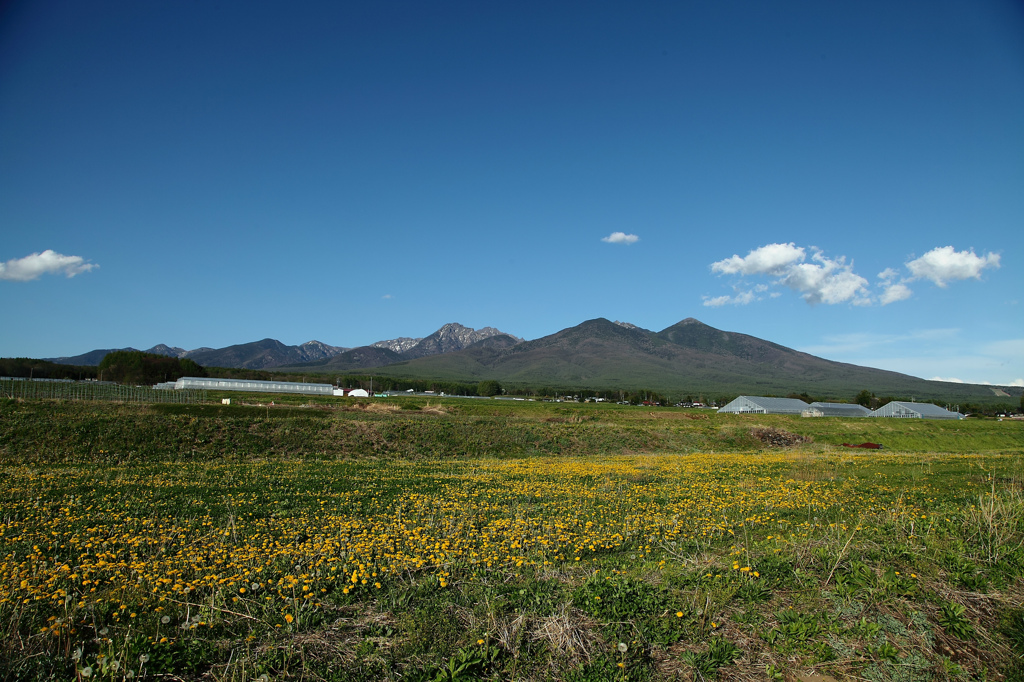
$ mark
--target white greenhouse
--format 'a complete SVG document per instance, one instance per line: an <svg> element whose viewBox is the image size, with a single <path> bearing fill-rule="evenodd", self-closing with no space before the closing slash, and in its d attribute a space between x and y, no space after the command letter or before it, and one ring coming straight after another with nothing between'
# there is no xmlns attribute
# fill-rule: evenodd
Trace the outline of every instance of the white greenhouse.
<svg viewBox="0 0 1024 682"><path fill-rule="evenodd" d="M892 401L874 411L871 416L876 417L933 419L963 419L964 415L957 412L952 412L930 403L923 403L896 401Z"/></svg>
<svg viewBox="0 0 1024 682"><path fill-rule="evenodd" d="M719 409L717 413L752 414L791 414L800 415L809 405L798 399L750 396L740 396Z"/></svg>
<svg viewBox="0 0 1024 682"><path fill-rule="evenodd" d="M801 414L806 417L867 417L872 416L871 410L858 404L819 402L813 402Z"/></svg>
<svg viewBox="0 0 1024 682"><path fill-rule="evenodd" d="M333 386L329 384L315 384L296 382L249 380L212 378L182 377L175 382L174 389L197 389L231 391L314 394L315 395L333 395Z"/></svg>

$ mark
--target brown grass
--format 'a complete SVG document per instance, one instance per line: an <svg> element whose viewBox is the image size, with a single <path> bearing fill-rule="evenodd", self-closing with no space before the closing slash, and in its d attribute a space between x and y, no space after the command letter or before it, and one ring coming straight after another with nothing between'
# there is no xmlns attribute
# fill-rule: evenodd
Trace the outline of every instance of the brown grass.
<svg viewBox="0 0 1024 682"><path fill-rule="evenodd" d="M537 619L530 630L531 640L545 642L552 652L557 652L571 668L591 660L595 652L603 648L603 640L599 633L599 627L597 623L572 607L570 603L566 602L559 605L551 615Z"/></svg>

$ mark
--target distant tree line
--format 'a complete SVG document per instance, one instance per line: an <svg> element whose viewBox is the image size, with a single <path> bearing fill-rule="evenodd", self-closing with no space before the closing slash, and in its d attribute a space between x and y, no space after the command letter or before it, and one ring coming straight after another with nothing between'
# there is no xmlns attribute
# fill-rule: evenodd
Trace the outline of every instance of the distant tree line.
<svg viewBox="0 0 1024 682"><path fill-rule="evenodd" d="M240 368L205 367L206 376L212 378L267 381L277 380L278 381L295 381L296 379L293 374L263 370Z"/></svg>
<svg viewBox="0 0 1024 682"><path fill-rule="evenodd" d="M517 386L505 388L505 394L512 395L557 400L556 399L585 401L596 400L637 405L646 404L668 405L673 404L666 394L649 389L633 389L629 390L611 389L585 389L577 387L561 387L549 386L535 387Z"/></svg>
<svg viewBox="0 0 1024 682"><path fill-rule="evenodd" d="M481 395L480 390L486 383L485 390L497 390L495 394L500 393L500 384L495 381L493 386L487 382L472 384L450 381L444 381L409 379L403 379L386 376L362 375L344 375L335 377L336 385L343 388L360 388L377 393L384 392L404 392L411 389L415 392L425 392L444 393L448 395L468 395L472 396ZM291 375L293 381L296 375Z"/></svg>
<svg viewBox="0 0 1024 682"><path fill-rule="evenodd" d="M0 376L23 378L69 379L74 380L97 379L98 368L94 366L81 366L60 364L44 360L25 358L0 358Z"/></svg>
<svg viewBox="0 0 1024 682"><path fill-rule="evenodd" d="M175 381L183 376L206 377L205 369L189 358L179 358L137 351L114 351L107 354L98 366L99 375L103 380L132 385L151 385L162 382Z"/></svg>
<svg viewBox="0 0 1024 682"><path fill-rule="evenodd" d="M135 385L149 385L186 376L255 380L300 381L296 373L237 368L203 367L188 358L177 358L138 351L113 351L104 358L98 367L67 365L32 358L0 358L0 376L27 378L84 380L97 379ZM484 380L477 383L400 378L385 376L347 374L334 376L318 374L301 378L316 383L332 383L343 388L360 388L381 392L429 391L451 395L484 396L508 395L544 399L592 400L599 399L610 402L623 402L636 405L647 404L670 405L676 402L723 406L735 399L736 395L684 394L680 392L672 395L646 389L584 389L575 387L504 385L496 380ZM988 416L1024 411L1024 389L1018 397L1016 387L1009 387L1008 401L988 403L962 402L958 404L936 400L916 400L950 408L957 407L961 413ZM877 396L868 389L857 392L852 402L874 410L894 400L912 400L906 396ZM807 402L847 402L832 396L814 396L805 391L786 395Z"/></svg>

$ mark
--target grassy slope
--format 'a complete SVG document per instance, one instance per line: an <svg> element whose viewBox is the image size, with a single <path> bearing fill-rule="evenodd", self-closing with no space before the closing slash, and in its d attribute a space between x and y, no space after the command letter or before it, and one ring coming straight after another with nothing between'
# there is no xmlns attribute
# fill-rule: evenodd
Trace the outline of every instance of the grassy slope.
<svg viewBox="0 0 1024 682"><path fill-rule="evenodd" d="M247 399L236 395L234 405L138 405L2 401L0 405L0 461L112 461L237 459L275 457L349 458L370 455L381 457L434 457L620 454L634 452L744 451L761 447L749 434L755 426L771 426L813 438L816 449L825 449L845 443L879 442L889 449L917 452L1023 451L1024 422L806 418L786 416L720 415L704 411L588 404L574 405L484 400L427 401L407 398L376 402L372 408L352 400L336 400L332 405L256 407L236 404ZM252 403L267 400L268 396L250 396Z"/></svg>

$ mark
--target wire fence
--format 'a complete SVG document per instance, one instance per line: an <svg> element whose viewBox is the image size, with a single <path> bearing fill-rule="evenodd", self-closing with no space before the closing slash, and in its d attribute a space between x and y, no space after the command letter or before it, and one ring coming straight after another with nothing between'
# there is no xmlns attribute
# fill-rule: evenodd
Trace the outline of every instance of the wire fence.
<svg viewBox="0 0 1024 682"><path fill-rule="evenodd" d="M11 399L42 400L77 400L145 403L164 403L195 404L207 401L206 391L195 389L171 390L159 390L147 387L118 385L112 383L83 381L6 379L0 379L0 397Z"/></svg>

